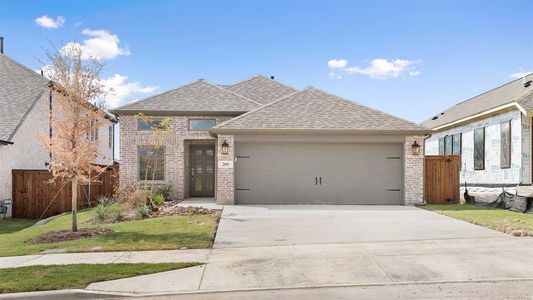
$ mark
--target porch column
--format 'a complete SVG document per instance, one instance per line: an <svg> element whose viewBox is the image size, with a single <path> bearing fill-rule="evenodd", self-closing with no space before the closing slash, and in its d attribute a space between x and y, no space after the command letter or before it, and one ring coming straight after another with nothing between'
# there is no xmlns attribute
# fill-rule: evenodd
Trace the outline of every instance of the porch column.
<svg viewBox="0 0 533 300"><path fill-rule="evenodd" d="M424 202L424 148L425 144L424 140L424 136L407 136L404 145L404 201L405 205L412 205ZM415 141L421 146L419 154L414 156L412 153L412 146Z"/></svg>
<svg viewBox="0 0 533 300"><path fill-rule="evenodd" d="M217 161L216 184L216 189L215 196L217 204L230 205L235 204L235 193L234 174L235 170L234 166L235 160L235 152L234 135L218 135L217 142ZM229 146L228 154L222 154L222 145L225 141Z"/></svg>

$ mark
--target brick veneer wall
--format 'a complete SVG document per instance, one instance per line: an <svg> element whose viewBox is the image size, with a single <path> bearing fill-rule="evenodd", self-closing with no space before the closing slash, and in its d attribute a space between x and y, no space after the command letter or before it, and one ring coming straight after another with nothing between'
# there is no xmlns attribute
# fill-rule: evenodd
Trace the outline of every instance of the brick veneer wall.
<svg viewBox="0 0 533 300"><path fill-rule="evenodd" d="M186 172L187 148L189 144L198 143L215 143L215 139L208 131L188 131L188 120L193 119L215 119L217 124L232 118L227 116L173 116L171 121L172 133L165 143L165 176L163 181L152 182L156 184L168 184L172 185L172 197L178 199L183 199L188 196L186 185L188 181ZM120 118L120 158L121 162L120 171L120 182L121 186L130 184L137 185L144 183L139 179L138 170L139 165L138 158L138 146L148 146L154 143L150 139L151 134L150 131L139 131L137 125L137 119L131 115L122 115ZM150 116L155 119L164 117L161 116Z"/></svg>
<svg viewBox="0 0 533 300"><path fill-rule="evenodd" d="M235 195L234 178L235 166L232 168L217 168L216 183L216 193L215 191L216 202L219 204L235 204ZM217 152L217 166L219 161L235 161L235 152L234 135L218 135ZM229 154L222 154L222 144L226 141L229 145Z"/></svg>
<svg viewBox="0 0 533 300"><path fill-rule="evenodd" d="M424 194L424 136L407 136L404 145L404 189L405 205L412 205L423 202ZM420 154L416 156L412 154L412 145L415 140L420 146L421 144Z"/></svg>

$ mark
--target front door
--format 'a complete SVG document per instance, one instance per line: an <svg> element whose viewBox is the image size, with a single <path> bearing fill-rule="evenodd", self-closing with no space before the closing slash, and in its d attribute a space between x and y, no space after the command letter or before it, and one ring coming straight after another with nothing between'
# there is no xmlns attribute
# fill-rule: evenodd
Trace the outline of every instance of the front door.
<svg viewBox="0 0 533 300"><path fill-rule="evenodd" d="M214 197L215 166L215 153L214 146L190 146L190 156L189 160L190 166L190 196Z"/></svg>

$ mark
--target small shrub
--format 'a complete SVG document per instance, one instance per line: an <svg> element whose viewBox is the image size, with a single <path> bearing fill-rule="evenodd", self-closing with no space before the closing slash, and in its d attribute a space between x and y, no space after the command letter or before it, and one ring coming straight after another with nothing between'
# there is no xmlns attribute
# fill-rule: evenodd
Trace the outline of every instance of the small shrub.
<svg viewBox="0 0 533 300"><path fill-rule="evenodd" d="M164 196L161 194L156 194L152 196L152 202L154 206L158 207L162 205L164 205L163 204L165 200Z"/></svg>
<svg viewBox="0 0 533 300"><path fill-rule="evenodd" d="M145 205L147 204L149 193L145 190L139 190L141 189L133 191L129 194L125 200L124 205L126 209L130 209L134 210L140 206Z"/></svg>
<svg viewBox="0 0 533 300"><path fill-rule="evenodd" d="M112 222L118 222L123 220L124 218L124 211L123 207L119 204L115 203L110 205L106 207L106 218L107 218Z"/></svg>
<svg viewBox="0 0 533 300"><path fill-rule="evenodd" d="M106 206L102 203L101 203L97 205L94 211L95 215L95 218L99 221L104 221L106 218Z"/></svg>
<svg viewBox="0 0 533 300"><path fill-rule="evenodd" d="M142 205L137 208L137 218L140 219L145 219L150 217L150 210L149 206L145 204L146 205Z"/></svg>
<svg viewBox="0 0 533 300"><path fill-rule="evenodd" d="M115 198L106 196L102 196L97 200L99 201L99 205L108 206L117 202Z"/></svg>
<svg viewBox="0 0 533 300"><path fill-rule="evenodd" d="M172 185L168 184L157 189L156 194L160 194L163 195L164 199L167 201L171 200L171 193Z"/></svg>

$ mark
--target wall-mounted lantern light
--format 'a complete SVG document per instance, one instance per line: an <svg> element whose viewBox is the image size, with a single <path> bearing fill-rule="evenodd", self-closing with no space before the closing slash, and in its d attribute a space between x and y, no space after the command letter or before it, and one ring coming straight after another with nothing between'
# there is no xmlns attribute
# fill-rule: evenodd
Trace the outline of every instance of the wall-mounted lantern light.
<svg viewBox="0 0 533 300"><path fill-rule="evenodd" d="M221 146L222 154L229 154L229 145L225 139Z"/></svg>
<svg viewBox="0 0 533 300"><path fill-rule="evenodd" d="M412 155L418 156L420 154L420 150L421 146L416 142L418 141L414 141L414 142L411 147L412 147Z"/></svg>

